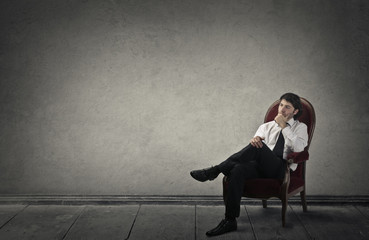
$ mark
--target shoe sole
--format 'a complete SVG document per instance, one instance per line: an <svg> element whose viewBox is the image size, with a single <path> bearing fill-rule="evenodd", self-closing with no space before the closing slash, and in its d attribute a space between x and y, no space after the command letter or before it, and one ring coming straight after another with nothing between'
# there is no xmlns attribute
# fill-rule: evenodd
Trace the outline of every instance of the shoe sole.
<svg viewBox="0 0 369 240"><path fill-rule="evenodd" d="M208 180L202 180L195 178L192 172L190 172L191 177L200 182L204 182Z"/></svg>

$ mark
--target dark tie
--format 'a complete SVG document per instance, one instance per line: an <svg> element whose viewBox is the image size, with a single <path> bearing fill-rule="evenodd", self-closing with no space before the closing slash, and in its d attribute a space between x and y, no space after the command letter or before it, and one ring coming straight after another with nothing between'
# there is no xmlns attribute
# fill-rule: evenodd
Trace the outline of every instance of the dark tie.
<svg viewBox="0 0 369 240"><path fill-rule="evenodd" d="M280 132L278 139L274 148L273 151L278 158L283 159L284 143L285 142L284 139L282 132Z"/></svg>

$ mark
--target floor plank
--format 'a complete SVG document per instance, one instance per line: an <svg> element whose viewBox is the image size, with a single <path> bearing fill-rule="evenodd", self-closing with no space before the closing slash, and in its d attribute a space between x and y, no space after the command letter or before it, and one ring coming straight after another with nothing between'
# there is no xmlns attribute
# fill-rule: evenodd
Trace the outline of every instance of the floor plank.
<svg viewBox="0 0 369 240"><path fill-rule="evenodd" d="M286 225L284 228L282 225L281 212L281 205L271 205L264 209L261 204L259 205L249 205L245 207L249 215L254 228L255 233L258 240L267 239L297 239L301 240L306 239L310 239L309 233L305 231L304 227L294 213L291 208L288 207L286 214Z"/></svg>
<svg viewBox="0 0 369 240"><path fill-rule="evenodd" d="M23 210L26 206L27 205L0 205L0 228L4 226L7 222L17 214Z"/></svg>
<svg viewBox="0 0 369 240"><path fill-rule="evenodd" d="M142 205L140 209L131 233L129 240L160 239L178 239L189 240L195 238L195 206L167 205Z"/></svg>
<svg viewBox="0 0 369 240"><path fill-rule="evenodd" d="M219 223L224 217L224 206L196 206L196 239L201 240L210 239L206 235L207 231L216 227ZM238 227L237 231L228 233L223 235L217 236L210 238L215 240L222 239L232 240L235 239L254 239L254 237L250 223L246 212L244 206L241 206L241 210L240 217L237 219Z"/></svg>
<svg viewBox="0 0 369 240"><path fill-rule="evenodd" d="M303 213L301 209L296 206L292 206L295 211L308 231L314 239L333 239L337 240L356 239L369 239L369 220L353 206L310 206L307 213Z"/></svg>
<svg viewBox="0 0 369 240"><path fill-rule="evenodd" d="M357 209L368 219L369 219L369 206L356 206Z"/></svg>
<svg viewBox="0 0 369 240"><path fill-rule="evenodd" d="M129 235L129 240L154 239L193 239L200 240L209 239L204 233L217 225L224 215L224 206L184 205L98 205L79 206L47 205L0 205L0 221L3 227L0 228L0 239L20 239L24 240L33 239L41 240L46 239L61 239L65 236L69 239L126 239ZM248 205L241 207L241 215L238 221L238 231L211 238L216 239L302 239L319 239L369 239L369 206L359 206L351 205L337 206L315 205L309 206L307 213L302 212L301 205L291 205L287 211L287 227L281 228L281 205L273 205L264 210L261 205ZM133 227L130 233L132 223Z"/></svg>
<svg viewBox="0 0 369 240"><path fill-rule="evenodd" d="M35 206L29 206L21 212L2 228L0 230L0 239L10 239L14 240L21 239L37 239L41 240L46 239L62 239L65 234L78 216L83 208L82 206L68 206L39 205Z"/></svg>
<svg viewBox="0 0 369 240"><path fill-rule="evenodd" d="M130 230L135 218L139 207L139 205L125 205L123 206L87 206L81 215L71 229L65 239L73 240L74 239L84 240L103 239L115 240L116 239L127 239L129 235Z"/></svg>

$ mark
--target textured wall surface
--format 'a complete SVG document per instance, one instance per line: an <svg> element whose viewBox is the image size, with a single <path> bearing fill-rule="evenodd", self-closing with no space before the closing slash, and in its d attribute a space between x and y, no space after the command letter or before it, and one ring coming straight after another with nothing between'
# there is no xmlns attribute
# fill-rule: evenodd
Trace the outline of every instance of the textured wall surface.
<svg viewBox="0 0 369 240"><path fill-rule="evenodd" d="M246 145L261 123L268 106L285 92L294 92L310 100L316 109L317 125L310 151L307 174L309 195L358 195L369 194L368 156L369 118L369 6L368 1L337 1L331 0L297 1L177 0L156 1L142 0L129 1L107 0L54 1L2 0L0 7L0 194L69 194L220 195L222 179L200 184L189 177L189 170L215 165Z"/></svg>

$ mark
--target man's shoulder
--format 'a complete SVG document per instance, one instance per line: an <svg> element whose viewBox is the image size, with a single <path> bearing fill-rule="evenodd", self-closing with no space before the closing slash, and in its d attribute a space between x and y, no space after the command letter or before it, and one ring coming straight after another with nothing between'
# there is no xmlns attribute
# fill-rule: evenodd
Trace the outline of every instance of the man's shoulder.
<svg viewBox="0 0 369 240"><path fill-rule="evenodd" d="M276 124L276 123L273 119L272 121L266 122L260 125L263 126L271 126Z"/></svg>
<svg viewBox="0 0 369 240"><path fill-rule="evenodd" d="M300 127L306 127L307 129L307 125L303 122L298 121L300 120L295 120L294 122L294 126L295 124L297 128L297 126Z"/></svg>

